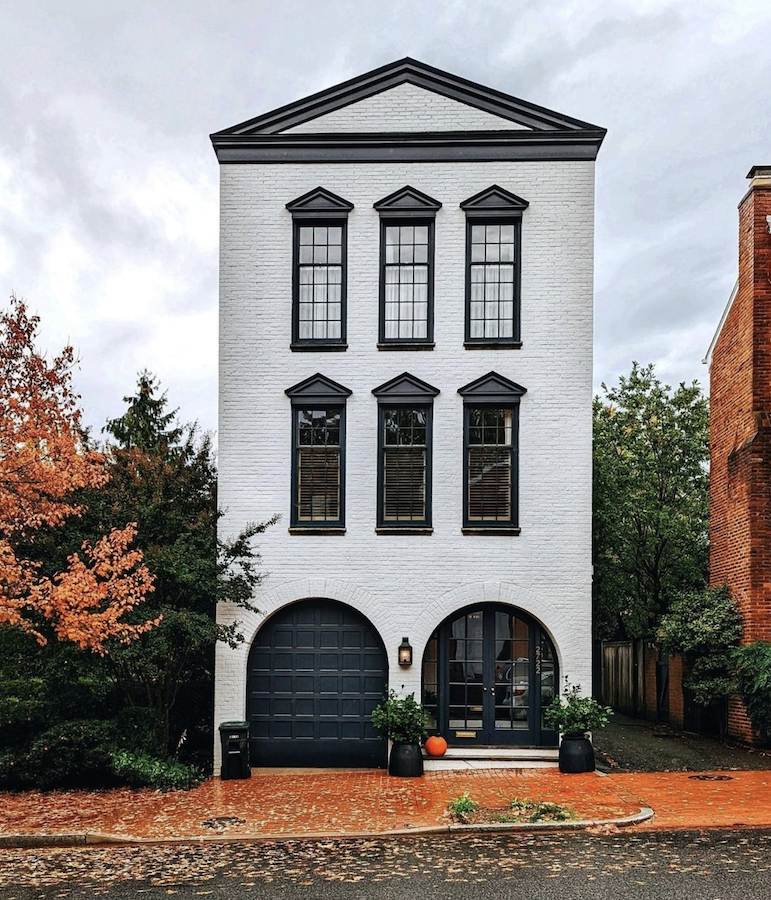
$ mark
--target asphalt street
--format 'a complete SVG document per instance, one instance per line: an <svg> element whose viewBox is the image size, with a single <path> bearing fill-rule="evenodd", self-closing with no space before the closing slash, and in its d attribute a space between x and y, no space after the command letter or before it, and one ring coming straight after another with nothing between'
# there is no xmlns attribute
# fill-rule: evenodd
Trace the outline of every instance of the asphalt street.
<svg viewBox="0 0 771 900"><path fill-rule="evenodd" d="M0 851L0 900L31 900L35 898L193 898L303 898L389 900L416 895L441 896L444 900L514 898L644 898L652 900L753 900L771 894L771 830L636 833L630 830L609 834L578 833L441 836L389 839L304 841L252 844L206 844L115 848Z"/></svg>

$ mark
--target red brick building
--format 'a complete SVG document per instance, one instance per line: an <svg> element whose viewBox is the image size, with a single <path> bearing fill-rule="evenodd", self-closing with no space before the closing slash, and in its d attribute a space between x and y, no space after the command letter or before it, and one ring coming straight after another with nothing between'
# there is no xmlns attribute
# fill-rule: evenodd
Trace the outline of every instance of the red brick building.
<svg viewBox="0 0 771 900"><path fill-rule="evenodd" d="M744 641L771 640L771 166L755 166L749 171L750 186L739 205L739 255L738 280L709 350L711 419L710 426L710 578L712 585L728 585L744 616ZM751 740L752 732L742 704L736 699L729 704L729 735Z"/></svg>

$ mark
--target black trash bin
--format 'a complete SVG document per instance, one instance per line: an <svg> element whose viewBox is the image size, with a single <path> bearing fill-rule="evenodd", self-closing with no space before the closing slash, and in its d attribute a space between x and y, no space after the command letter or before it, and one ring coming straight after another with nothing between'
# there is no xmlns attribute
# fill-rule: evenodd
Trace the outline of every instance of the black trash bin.
<svg viewBox="0 0 771 900"><path fill-rule="evenodd" d="M249 758L249 723L245 721L224 722L219 726L222 754L221 776L222 780L244 779L252 777Z"/></svg>

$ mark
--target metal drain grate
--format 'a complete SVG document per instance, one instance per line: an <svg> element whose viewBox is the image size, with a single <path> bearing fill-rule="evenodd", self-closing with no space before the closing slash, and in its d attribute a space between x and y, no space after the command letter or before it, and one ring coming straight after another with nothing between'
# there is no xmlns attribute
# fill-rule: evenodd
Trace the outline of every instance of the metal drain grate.
<svg viewBox="0 0 771 900"><path fill-rule="evenodd" d="M723 775L697 774L699 775L694 775L688 776L690 780L711 781L726 781L733 780L733 776Z"/></svg>

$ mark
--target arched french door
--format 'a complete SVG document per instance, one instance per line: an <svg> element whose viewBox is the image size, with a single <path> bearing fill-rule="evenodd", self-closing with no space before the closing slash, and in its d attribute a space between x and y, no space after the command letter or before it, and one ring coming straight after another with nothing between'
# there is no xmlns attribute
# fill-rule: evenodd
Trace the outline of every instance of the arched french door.
<svg viewBox="0 0 771 900"><path fill-rule="evenodd" d="M503 605L486 604L467 608L451 616L440 625L429 640L423 660L423 702L431 717L434 728L454 746L556 746L558 735L544 725L543 712L554 697L558 679L557 660L552 642L537 622L521 611Z"/></svg>
<svg viewBox="0 0 771 900"><path fill-rule="evenodd" d="M386 741L376 733L371 723L371 712L383 697L388 683L388 668L385 648L375 628L363 615L347 605L327 599L315 598L293 603L270 618L258 632L249 653L247 687L247 717L250 723L250 745L252 766L382 767L387 763Z"/></svg>

